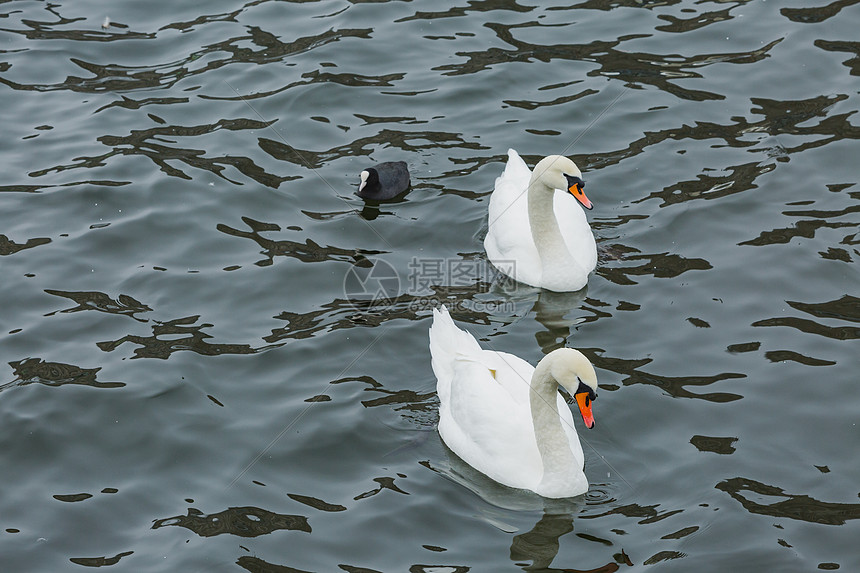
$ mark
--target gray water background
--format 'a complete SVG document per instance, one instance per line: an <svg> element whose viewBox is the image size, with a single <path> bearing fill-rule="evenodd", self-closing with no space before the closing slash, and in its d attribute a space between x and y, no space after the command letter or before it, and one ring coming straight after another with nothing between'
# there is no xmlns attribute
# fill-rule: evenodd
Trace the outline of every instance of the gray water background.
<svg viewBox="0 0 860 573"><path fill-rule="evenodd" d="M419 572L510 571L860 571L860 440L858 402L860 167L858 2L587 0L578 4L519 2L213 2L6 2L0 5L0 163L0 571L85 571ZM581 427L591 491L570 503L550 503L487 483L448 454L435 431L437 404L427 345L431 306L442 303L485 345L535 362L561 343L582 349L595 364L601 386L593 431ZM487 267L482 248L488 198L511 146L532 165L546 154L569 154L584 171L601 261L585 292L560 295L498 283ZM405 160L412 174L412 190L397 202L367 206L353 195L361 169L385 160Z"/></svg>

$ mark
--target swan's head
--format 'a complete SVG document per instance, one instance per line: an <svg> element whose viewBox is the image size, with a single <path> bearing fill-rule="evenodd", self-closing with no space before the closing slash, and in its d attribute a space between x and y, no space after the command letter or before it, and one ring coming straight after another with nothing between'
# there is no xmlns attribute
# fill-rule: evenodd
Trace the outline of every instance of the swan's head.
<svg viewBox="0 0 860 573"><path fill-rule="evenodd" d="M591 404L597 397L597 378L593 367L589 360L579 351L571 348L561 348L550 353L547 357L553 356L550 365L550 373L554 379L568 391L575 399L585 424L589 429L593 427L595 422L592 412Z"/></svg>
<svg viewBox="0 0 860 573"><path fill-rule="evenodd" d="M535 167L533 173L534 180L542 182L548 188L552 190L559 189L565 190L575 197L585 208L590 210L593 206L591 202L584 193L585 182L583 181L581 172L574 162L565 156L557 155L551 155L541 160Z"/></svg>

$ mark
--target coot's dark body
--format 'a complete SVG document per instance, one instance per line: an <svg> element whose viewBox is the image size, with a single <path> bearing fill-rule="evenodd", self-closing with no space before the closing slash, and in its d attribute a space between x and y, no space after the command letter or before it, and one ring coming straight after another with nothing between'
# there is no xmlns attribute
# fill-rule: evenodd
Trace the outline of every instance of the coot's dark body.
<svg viewBox="0 0 860 573"><path fill-rule="evenodd" d="M361 174L361 182L357 194L364 199L379 200L391 199L405 192L410 187L410 178L406 163L402 161L395 162L385 162L366 169Z"/></svg>

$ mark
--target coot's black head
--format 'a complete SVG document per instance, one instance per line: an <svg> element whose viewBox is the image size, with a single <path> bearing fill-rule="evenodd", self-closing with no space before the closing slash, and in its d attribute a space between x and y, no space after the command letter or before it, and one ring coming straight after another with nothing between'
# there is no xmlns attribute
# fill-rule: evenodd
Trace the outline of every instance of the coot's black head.
<svg viewBox="0 0 860 573"><path fill-rule="evenodd" d="M362 197L373 198L379 190L379 176L377 170L374 168L368 168L360 173L360 178L361 180L357 194Z"/></svg>

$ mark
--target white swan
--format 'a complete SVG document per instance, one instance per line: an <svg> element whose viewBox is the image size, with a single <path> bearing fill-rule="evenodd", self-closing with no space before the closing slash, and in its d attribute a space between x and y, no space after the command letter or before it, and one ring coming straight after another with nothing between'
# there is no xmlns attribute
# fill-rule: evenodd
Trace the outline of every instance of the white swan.
<svg viewBox="0 0 860 573"><path fill-rule="evenodd" d="M497 269L518 281L537 287L560 292L580 290L586 285L589 273L595 268L597 260L596 243L584 213L569 195L573 195L587 210L593 206L584 193L580 171L571 159L556 155L546 157L537 164L533 173L514 149L509 149L507 166L501 176L496 179L489 205L488 232L483 242L489 259Z"/></svg>
<svg viewBox="0 0 860 573"><path fill-rule="evenodd" d="M547 498L562 498L580 495L588 491L588 482L583 470L584 457L570 410L557 390L560 383L575 397L586 426L590 428L594 425L590 402L596 398L597 380L592 364L579 351L569 348L560 348L548 354L534 367L514 355L481 349L474 337L456 327L445 306L434 310L433 324L430 329L430 346L432 367L437 379L437 392L440 403L439 433L447 446L464 461L493 480L510 487L527 489Z"/></svg>

